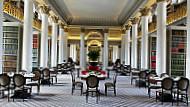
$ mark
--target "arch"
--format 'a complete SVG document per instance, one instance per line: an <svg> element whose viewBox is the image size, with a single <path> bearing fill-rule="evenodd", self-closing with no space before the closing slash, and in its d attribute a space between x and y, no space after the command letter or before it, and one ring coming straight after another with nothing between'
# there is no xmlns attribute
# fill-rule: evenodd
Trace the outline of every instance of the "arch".
<svg viewBox="0 0 190 107"><path fill-rule="evenodd" d="M98 40L91 40L90 42L89 40L88 46L94 45L101 46L101 42Z"/></svg>
<svg viewBox="0 0 190 107"><path fill-rule="evenodd" d="M91 30L93 31L88 32L86 36L86 39L103 39L103 36L100 31L96 30Z"/></svg>

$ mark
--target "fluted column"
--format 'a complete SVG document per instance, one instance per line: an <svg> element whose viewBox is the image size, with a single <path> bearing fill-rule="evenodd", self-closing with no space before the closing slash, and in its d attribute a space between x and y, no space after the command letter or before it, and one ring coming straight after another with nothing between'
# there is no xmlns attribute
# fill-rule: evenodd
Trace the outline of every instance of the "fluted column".
<svg viewBox="0 0 190 107"><path fill-rule="evenodd" d="M149 60L148 55L148 17L150 10L150 8L145 7L141 9L140 12L142 16L141 18L142 22L141 31L142 31L141 36L141 69L148 69L148 58Z"/></svg>
<svg viewBox="0 0 190 107"><path fill-rule="evenodd" d="M68 36L68 28L66 26L64 29L63 43L63 61L64 59L67 63L68 57L68 38L67 40Z"/></svg>
<svg viewBox="0 0 190 107"><path fill-rule="evenodd" d="M2 55L3 55L2 51L3 45L2 47L3 41L3 0L0 0L0 63L1 61L0 66L0 74L2 74Z"/></svg>
<svg viewBox="0 0 190 107"><path fill-rule="evenodd" d="M131 58L132 56L131 61L131 67L133 68L137 68L137 44L138 38L137 40L138 30L137 26L138 27L139 18L134 17L134 18L131 19L132 25L132 49Z"/></svg>
<svg viewBox="0 0 190 107"><path fill-rule="evenodd" d="M51 53L51 67L56 67L57 65L57 38L58 24L58 17L54 16L50 17L52 18L52 38Z"/></svg>
<svg viewBox="0 0 190 107"><path fill-rule="evenodd" d="M104 55L103 66L103 70L107 70L106 69L108 66L108 29L105 29L104 32Z"/></svg>
<svg viewBox="0 0 190 107"><path fill-rule="evenodd" d="M80 48L80 64L81 70L84 70L85 68L85 63L84 65L85 59L85 55L84 57L85 53L84 44L85 46L84 41L85 43L84 38L85 29L82 28L81 31L81 35Z"/></svg>
<svg viewBox="0 0 190 107"><path fill-rule="evenodd" d="M64 25L65 24L61 23L59 25L59 57L58 64L61 64L63 61L63 40L64 36L63 38L64 34Z"/></svg>
<svg viewBox="0 0 190 107"><path fill-rule="evenodd" d="M164 0L157 0L157 35L156 50L157 54L156 52L156 71L159 76L162 73L166 73L166 1Z"/></svg>
<svg viewBox="0 0 190 107"><path fill-rule="evenodd" d="M125 40L126 36L125 38L126 32L126 30L124 29L122 29L122 34L121 47L121 63L122 65L124 61L125 63Z"/></svg>
<svg viewBox="0 0 190 107"><path fill-rule="evenodd" d="M130 65L130 34L131 24L130 26L129 24L125 26L126 30L125 44L125 65Z"/></svg>
<svg viewBox="0 0 190 107"><path fill-rule="evenodd" d="M48 53L48 47L47 49L48 43L48 17L50 9L50 7L48 6L42 5L44 6L40 6L42 13L42 18L41 33L41 41L40 56L40 67L47 67Z"/></svg>

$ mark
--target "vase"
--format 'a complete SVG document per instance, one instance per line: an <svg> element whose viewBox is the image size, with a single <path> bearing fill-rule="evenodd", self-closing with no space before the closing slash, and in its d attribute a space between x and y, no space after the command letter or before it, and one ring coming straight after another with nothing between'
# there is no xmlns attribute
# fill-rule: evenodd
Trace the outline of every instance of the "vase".
<svg viewBox="0 0 190 107"><path fill-rule="evenodd" d="M98 64L97 60L96 62L92 61L90 62L89 62L91 66L97 66Z"/></svg>

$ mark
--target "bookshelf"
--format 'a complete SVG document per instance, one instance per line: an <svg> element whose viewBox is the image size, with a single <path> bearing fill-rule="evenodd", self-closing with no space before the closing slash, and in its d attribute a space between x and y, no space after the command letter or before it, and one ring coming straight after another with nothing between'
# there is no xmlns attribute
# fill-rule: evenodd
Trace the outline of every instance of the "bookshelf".
<svg viewBox="0 0 190 107"><path fill-rule="evenodd" d="M167 32L168 42L169 42L168 45L169 43L168 50L169 52L168 56L169 60L168 62L169 66L168 70L170 75L175 77L176 76L185 76L186 70L185 72L186 66L186 36L187 34L186 27L180 26L173 26L169 28Z"/></svg>
<svg viewBox="0 0 190 107"><path fill-rule="evenodd" d="M150 38L150 67L151 71L156 71L156 37L152 36Z"/></svg>
<svg viewBox="0 0 190 107"><path fill-rule="evenodd" d="M140 69L141 69L141 41L142 40L138 39L137 44L137 68Z"/></svg>
<svg viewBox="0 0 190 107"><path fill-rule="evenodd" d="M32 63L32 67L38 67L39 63L39 36L40 36L38 32L33 32L33 50Z"/></svg>
<svg viewBox="0 0 190 107"><path fill-rule="evenodd" d="M4 22L3 25L3 61L2 66L3 64L2 68L3 72L19 72L21 68L21 50L22 46L21 41L22 37L21 39L22 31L22 25L20 23L16 22Z"/></svg>

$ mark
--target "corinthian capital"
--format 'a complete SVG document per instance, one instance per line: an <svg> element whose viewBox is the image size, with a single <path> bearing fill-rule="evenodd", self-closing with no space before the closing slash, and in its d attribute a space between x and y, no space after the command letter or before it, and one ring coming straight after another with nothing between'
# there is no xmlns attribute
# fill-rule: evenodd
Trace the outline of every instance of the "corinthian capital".
<svg viewBox="0 0 190 107"><path fill-rule="evenodd" d="M107 27L105 30L104 28L104 33L108 33L108 29L109 30Z"/></svg>
<svg viewBox="0 0 190 107"><path fill-rule="evenodd" d="M131 28L131 26L132 25L128 24L125 26L126 30L130 30Z"/></svg>
<svg viewBox="0 0 190 107"><path fill-rule="evenodd" d="M157 0L157 4L159 2L167 1L165 0Z"/></svg>
<svg viewBox="0 0 190 107"><path fill-rule="evenodd" d="M59 23L59 28L60 28L64 29L64 25L65 27L64 23L60 22L62 23Z"/></svg>
<svg viewBox="0 0 190 107"><path fill-rule="evenodd" d="M42 13L46 14L50 14L49 13L51 9L50 8L50 6L43 5L41 6L40 7L40 8L42 12Z"/></svg>
<svg viewBox="0 0 190 107"><path fill-rule="evenodd" d="M150 12L151 8L145 7L144 8L140 8L142 9L138 12L140 12L142 16L147 16Z"/></svg>
<svg viewBox="0 0 190 107"><path fill-rule="evenodd" d="M54 23L58 23L59 18L56 16L51 16L51 18L53 22Z"/></svg>
<svg viewBox="0 0 190 107"><path fill-rule="evenodd" d="M139 20L140 19L136 17L133 17L133 19L132 17L130 21L133 23L131 24L138 24Z"/></svg>

